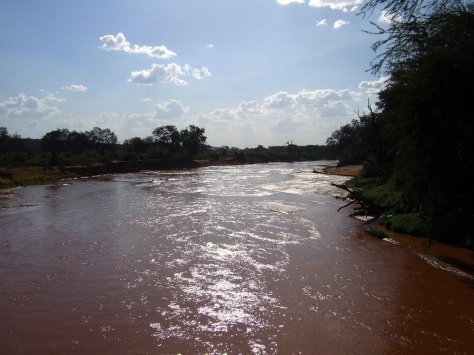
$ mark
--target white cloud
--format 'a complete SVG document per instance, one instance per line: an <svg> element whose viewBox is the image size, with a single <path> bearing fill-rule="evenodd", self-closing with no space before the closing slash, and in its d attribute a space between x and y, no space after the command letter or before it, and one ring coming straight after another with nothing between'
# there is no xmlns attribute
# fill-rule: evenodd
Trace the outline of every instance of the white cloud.
<svg viewBox="0 0 474 355"><path fill-rule="evenodd" d="M180 77L187 75L187 70L179 65L175 63L170 63L165 65L161 64L153 64L149 69L145 69L138 71L133 71L130 76L129 81L141 84L153 84L157 82L166 83L171 83L180 86L187 85L187 82Z"/></svg>
<svg viewBox="0 0 474 355"><path fill-rule="evenodd" d="M148 98L144 98L139 101L141 102L148 102L152 101L152 99L147 97Z"/></svg>
<svg viewBox="0 0 474 355"><path fill-rule="evenodd" d="M207 67L202 67L201 69L193 68L187 64L181 66L175 63L170 63L168 64L153 64L150 68L132 72L128 81L140 84L146 84L151 85L158 82L163 83L169 83L180 86L187 85L187 81L182 78L191 74L196 79L201 80L212 75Z"/></svg>
<svg viewBox="0 0 474 355"><path fill-rule="evenodd" d="M155 108L154 117L157 119L171 119L178 118L184 113L188 111L189 107L184 106L179 100L170 99L165 101L158 104Z"/></svg>
<svg viewBox="0 0 474 355"><path fill-rule="evenodd" d="M119 32L116 36L110 34L102 36L99 38L102 43L101 48L105 50L112 51L122 51L127 53L144 54L156 58L165 59L170 58L176 56L176 53L170 50L164 45L156 46L149 46L145 45L141 46L134 44L133 45L129 43L123 33Z"/></svg>
<svg viewBox="0 0 474 355"><path fill-rule="evenodd" d="M396 14L390 13L385 10L384 10L382 11L381 11L378 21L381 23L390 24L395 21L400 21L402 17Z"/></svg>
<svg viewBox="0 0 474 355"><path fill-rule="evenodd" d="M74 92L85 92L87 89L87 87L81 84L77 85L75 84L71 84L71 85L63 87L61 88L64 90L66 90Z"/></svg>
<svg viewBox="0 0 474 355"><path fill-rule="evenodd" d="M290 95L286 92L279 92L265 98L264 101L263 105L265 108L276 109L281 109L288 108L295 104L295 97L292 95Z"/></svg>
<svg viewBox="0 0 474 355"><path fill-rule="evenodd" d="M202 67L201 69L195 68L193 69L192 74L195 79L200 80L201 80L207 77L211 77L212 75L207 67Z"/></svg>
<svg viewBox="0 0 474 355"><path fill-rule="evenodd" d="M323 26L327 26L327 20L325 19L323 19L319 21L316 23L317 28L318 27Z"/></svg>
<svg viewBox="0 0 474 355"><path fill-rule="evenodd" d="M312 7L319 8L327 7L333 10L350 11L354 11L356 10L358 5L359 5L364 1L362 0L309 0L309 1L308 5Z"/></svg>
<svg viewBox="0 0 474 355"><path fill-rule="evenodd" d="M359 83L359 89L366 91L368 94L373 95L384 89L386 84L390 77L388 76L383 76L375 80L369 81L363 81Z"/></svg>
<svg viewBox="0 0 474 355"><path fill-rule="evenodd" d="M55 104L64 102L65 100L50 94L40 99L34 96L28 96L25 94L21 93L16 97L11 97L0 103L0 114L4 114L8 117L29 118L43 118L60 112L59 108Z"/></svg>
<svg viewBox="0 0 474 355"><path fill-rule="evenodd" d="M302 4L305 3L305 0L277 0L277 3L281 5L286 5L294 3L298 4Z"/></svg>
<svg viewBox="0 0 474 355"><path fill-rule="evenodd" d="M323 144L333 131L354 118L354 113L363 101L363 93L357 90L349 90L319 89L317 90L304 90L294 93L283 91L272 94L258 101L242 102L234 107L216 109L206 114L199 115L199 122L205 126L212 144L242 145L253 146L260 144L266 145L271 144L283 143L298 136L298 144ZM226 141L221 137L225 137Z"/></svg>
<svg viewBox="0 0 474 355"><path fill-rule="evenodd" d="M345 26L349 24L349 21L346 21L342 19L338 19L340 20L335 21L333 25L333 28L337 30L338 29L343 28L341 27Z"/></svg>
<svg viewBox="0 0 474 355"><path fill-rule="evenodd" d="M210 43L206 45L206 48L213 49L215 47L213 43Z"/></svg>

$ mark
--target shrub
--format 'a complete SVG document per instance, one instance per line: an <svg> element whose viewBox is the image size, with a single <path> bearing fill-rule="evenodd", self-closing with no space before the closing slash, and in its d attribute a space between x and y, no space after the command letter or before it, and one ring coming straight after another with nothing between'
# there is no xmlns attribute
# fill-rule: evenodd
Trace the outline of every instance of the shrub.
<svg viewBox="0 0 474 355"><path fill-rule="evenodd" d="M385 232L375 228L371 227L367 230L367 234L368 233L380 239L388 238L388 236Z"/></svg>
<svg viewBox="0 0 474 355"><path fill-rule="evenodd" d="M407 213L405 214L400 214L392 216L389 223L389 228L396 232L409 234L416 236L425 236L426 234L425 225L423 217L418 213Z"/></svg>
<svg viewBox="0 0 474 355"><path fill-rule="evenodd" d="M137 161L138 159L137 155L135 153L131 152L124 152L120 157L121 160L124 161Z"/></svg>

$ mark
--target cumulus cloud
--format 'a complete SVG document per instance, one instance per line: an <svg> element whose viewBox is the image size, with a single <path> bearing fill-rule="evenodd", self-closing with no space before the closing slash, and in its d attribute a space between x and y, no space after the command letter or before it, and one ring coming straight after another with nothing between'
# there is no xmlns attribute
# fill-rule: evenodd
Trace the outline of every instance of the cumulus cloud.
<svg viewBox="0 0 474 355"><path fill-rule="evenodd" d="M66 90L74 92L85 92L87 89L87 87L81 84L75 85L77 84L71 84L71 85L63 87L61 88L64 90Z"/></svg>
<svg viewBox="0 0 474 355"><path fill-rule="evenodd" d="M389 79L389 76L383 76L375 80L369 81L363 81L359 83L359 89L363 90L370 94L376 94L380 91L384 89L386 84Z"/></svg>
<svg viewBox="0 0 474 355"><path fill-rule="evenodd" d="M260 102L256 101L242 102L236 107L216 109L209 114L218 121L243 120L260 116L259 121L274 118L286 118L299 116L301 120L306 120L310 117L323 117L345 116L353 114L354 107L354 103L360 99L360 93L346 89L342 90L324 89L317 90L303 90L294 94L283 91L267 96Z"/></svg>
<svg viewBox="0 0 474 355"><path fill-rule="evenodd" d="M141 45L132 44L126 40L126 36L120 32L115 36L110 34L102 36L99 38L102 43L101 48L105 50L112 51L122 51L127 53L144 54L154 58L165 59L170 58L176 56L176 53L168 49L166 46L162 45L156 46Z"/></svg>
<svg viewBox="0 0 474 355"><path fill-rule="evenodd" d="M132 72L128 81L140 84L146 84L151 85L158 82L163 83L169 83L180 86L187 85L187 81L182 78L191 74L195 79L201 80L212 75L208 68L202 67L201 69L193 68L187 64L183 66L181 66L175 63L170 63L168 64L153 64L150 68Z"/></svg>
<svg viewBox="0 0 474 355"><path fill-rule="evenodd" d="M179 118L183 113L187 112L189 108L183 105L181 101L170 99L162 102L155 106L154 118L159 119L172 119Z"/></svg>
<svg viewBox="0 0 474 355"><path fill-rule="evenodd" d="M333 10L339 10L347 12L348 11L355 11L359 5L364 1L362 0L309 0L309 6L317 8L321 8L325 7L329 8Z"/></svg>
<svg viewBox="0 0 474 355"><path fill-rule="evenodd" d="M349 21L346 21L342 19L338 19L340 20L335 21L333 25L333 28L336 29L336 30L341 28L349 24Z"/></svg>
<svg viewBox="0 0 474 355"><path fill-rule="evenodd" d="M384 10L383 11L382 10L378 19L378 22L386 24L390 24L395 21L400 21L402 17L396 14L390 13L388 11Z"/></svg>
<svg viewBox="0 0 474 355"><path fill-rule="evenodd" d="M207 77L211 77L212 75L207 67L202 67L201 69L195 68L192 70L192 74L195 79L200 80L201 80Z"/></svg>
<svg viewBox="0 0 474 355"><path fill-rule="evenodd" d="M283 91L277 92L257 101L243 101L238 106L217 109L205 114L199 115L199 123L205 126L210 138L214 144L231 144L252 146L254 144L274 144L279 141L283 143L298 136L298 144L323 144L333 131L354 118L354 112L364 100L364 94L359 90L349 90L319 89L317 90L304 90L294 93ZM226 137L226 141L219 142L220 137Z"/></svg>
<svg viewBox="0 0 474 355"><path fill-rule="evenodd" d="M318 27L323 26L327 26L327 20L325 19L323 19L319 21L316 23L317 28Z"/></svg>
<svg viewBox="0 0 474 355"><path fill-rule="evenodd" d="M40 99L34 96L28 96L25 94L21 93L16 97L11 97L0 103L0 114L4 114L8 117L29 118L43 118L55 114L60 113L60 111L56 104L64 102L65 100L50 94Z"/></svg>
<svg viewBox="0 0 474 355"><path fill-rule="evenodd" d="M263 105L265 108L276 109L290 108L295 102L295 98L294 95L290 95L286 92L279 92L265 98L264 101Z"/></svg>
<svg viewBox="0 0 474 355"><path fill-rule="evenodd" d="M179 65L175 63L170 63L165 65L161 64L153 64L149 69L145 69L138 71L132 71L130 76L129 81L141 84L153 84L157 82L166 83L171 83L180 86L187 85L187 82L180 77L187 75L187 70Z"/></svg>
<svg viewBox="0 0 474 355"><path fill-rule="evenodd" d="M300 4L306 3L305 2L305 0L277 0L277 3L281 5L288 5L293 3Z"/></svg>

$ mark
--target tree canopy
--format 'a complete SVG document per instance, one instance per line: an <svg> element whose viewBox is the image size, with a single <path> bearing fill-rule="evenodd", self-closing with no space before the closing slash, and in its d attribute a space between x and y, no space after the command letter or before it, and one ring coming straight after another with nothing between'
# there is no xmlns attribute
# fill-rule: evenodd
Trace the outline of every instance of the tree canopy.
<svg viewBox="0 0 474 355"><path fill-rule="evenodd" d="M473 132L474 108L470 103L474 94L472 83L474 79L474 5L457 1L432 2L426 1L369 1L369 8L373 4L384 5L396 17L384 33L387 37L373 46L377 49L384 49L372 68L375 72L383 69L389 77L385 88L380 92L376 110L363 115L359 119L333 133L327 142L339 147L344 159L343 149L349 153L362 148L365 175L378 177L392 184L401 192L401 201L397 207L400 211L420 213L424 218L428 234L436 238L463 244L473 244L474 211L471 199L474 194L473 184L474 156Z"/></svg>

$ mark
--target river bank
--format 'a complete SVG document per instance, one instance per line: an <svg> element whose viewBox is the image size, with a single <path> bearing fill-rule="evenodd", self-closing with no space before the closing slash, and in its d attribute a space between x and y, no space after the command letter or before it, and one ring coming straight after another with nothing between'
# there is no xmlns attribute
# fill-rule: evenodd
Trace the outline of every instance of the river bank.
<svg viewBox="0 0 474 355"><path fill-rule="evenodd" d="M334 175L349 176L354 177L358 175L361 171L362 169L362 165L348 165L344 166L340 166L342 167L334 166L325 166L323 169L323 173Z"/></svg>
<svg viewBox="0 0 474 355"><path fill-rule="evenodd" d="M126 173L138 172L144 170L148 170L153 171L158 170L196 168L200 167L215 166L236 165L262 163L268 163L268 161L241 161L228 157L219 160L205 159L196 160L184 159L165 159L134 161L116 161L106 164L96 164L75 166L53 167L25 166L27 167L0 167L0 189L10 188L20 186L38 185L58 182L65 179L100 175ZM328 166L328 174L353 176L346 171L354 171L349 167L337 168Z"/></svg>
<svg viewBox="0 0 474 355"><path fill-rule="evenodd" d="M422 237L417 237L402 233L395 232L386 228L376 221L371 223L372 227L382 231L388 236L387 241L398 243L412 251L421 257L432 266L454 272L461 276L469 279L474 282L474 251L464 248L459 247ZM368 238L375 238L367 233Z"/></svg>
<svg viewBox="0 0 474 355"><path fill-rule="evenodd" d="M73 178L99 175L138 172L144 170L160 170L184 168L195 168L202 165L193 160L172 159L168 160L125 161L117 161L107 164L96 164L76 166L54 167L37 167L33 166L23 167L4 167L0 168L0 188L9 188L19 186L38 185L52 183L56 183L62 180Z"/></svg>

